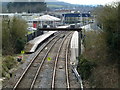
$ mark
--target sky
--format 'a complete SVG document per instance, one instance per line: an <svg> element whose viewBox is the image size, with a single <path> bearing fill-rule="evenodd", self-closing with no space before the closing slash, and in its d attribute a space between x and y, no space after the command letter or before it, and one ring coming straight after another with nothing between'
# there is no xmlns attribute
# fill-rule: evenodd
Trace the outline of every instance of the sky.
<svg viewBox="0 0 120 90"><path fill-rule="evenodd" d="M67 2L73 4L77 4L90 5L103 5L108 4L114 1L114 2L119 1L120 1L120 0L44 0L46 1L52 2L56 1L60 1ZM10 1L14 1L12 0L0 0L1 1L7 2ZM22 2L23 1L23 2L26 1L26 0L15 0L18 1ZM31 0L34 1L39 1L37 2L42 1L44 1L42 0Z"/></svg>
<svg viewBox="0 0 120 90"><path fill-rule="evenodd" d="M120 1L120 0L59 0L57 1L62 1L67 2L73 4L78 4L91 5L97 5L95 4L100 5L104 5L110 3L114 1Z"/></svg>

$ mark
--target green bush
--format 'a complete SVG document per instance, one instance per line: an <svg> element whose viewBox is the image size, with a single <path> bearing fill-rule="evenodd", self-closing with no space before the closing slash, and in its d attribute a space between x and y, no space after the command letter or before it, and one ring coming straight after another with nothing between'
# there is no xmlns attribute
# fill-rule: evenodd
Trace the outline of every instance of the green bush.
<svg viewBox="0 0 120 90"><path fill-rule="evenodd" d="M120 42L119 44L120 38L120 18L119 20L120 16L120 2L116 2L118 3L114 3L110 5L107 5L98 9L97 8L96 16L98 17L96 17L99 24L100 25L102 26L103 31L107 33L105 40L106 40L107 45L109 49L108 50L109 55L110 53L109 57L109 60L114 60L115 63L117 59L118 61L120 58L120 51L119 53L120 49Z"/></svg>
<svg viewBox="0 0 120 90"><path fill-rule="evenodd" d="M26 43L26 40L24 39L18 39L16 43L16 47L15 45L16 49L16 52L19 53L21 53L19 52L23 50Z"/></svg>
<svg viewBox="0 0 120 90"><path fill-rule="evenodd" d="M16 61L12 56L8 56L4 59L6 60L3 60L3 64L5 61L5 63L8 68L9 69L13 68L16 63Z"/></svg>
<svg viewBox="0 0 120 90"><path fill-rule="evenodd" d="M14 17L15 18L10 19L12 18L4 18L2 22L2 27L3 25L2 30L2 42L3 40L2 45L2 52L3 50L2 54L5 55L10 55L18 53L22 50L23 50L25 43L26 39L25 35L27 34L27 29L26 31L27 26L26 22L24 20Z"/></svg>
<svg viewBox="0 0 120 90"><path fill-rule="evenodd" d="M3 58L2 61L2 76L5 77L7 76L5 75L9 76L9 70L16 66L17 62L14 58L13 56L7 56Z"/></svg>
<svg viewBox="0 0 120 90"><path fill-rule="evenodd" d="M79 70L79 74L80 72L83 79L88 79L91 74L93 68L96 66L95 62L88 60L82 57L81 57L80 62L79 66L80 64Z"/></svg>

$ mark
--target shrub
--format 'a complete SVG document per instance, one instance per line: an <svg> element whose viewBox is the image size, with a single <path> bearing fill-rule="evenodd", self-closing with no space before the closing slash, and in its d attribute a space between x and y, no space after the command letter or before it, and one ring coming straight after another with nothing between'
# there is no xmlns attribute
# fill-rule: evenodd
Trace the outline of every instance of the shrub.
<svg viewBox="0 0 120 90"><path fill-rule="evenodd" d="M22 50L24 47L26 38L25 35L27 32L26 27L27 29L27 25L25 21L21 19L14 17L13 19L9 19L8 17L7 21L5 17L5 19L3 19L2 27L3 25L2 32L2 42L3 40L2 45L3 56L4 55L11 55L17 53L19 53L21 49Z"/></svg>
<svg viewBox="0 0 120 90"><path fill-rule="evenodd" d="M82 57L81 56L80 63L79 72L80 72L83 79L88 79L91 74L92 70L96 65L94 61L93 63L92 59L91 61L86 59Z"/></svg>
<svg viewBox="0 0 120 90"><path fill-rule="evenodd" d="M9 70L13 68L17 63L18 62L14 59L15 58L11 56L7 56L3 58L2 61L3 61L2 64L2 76L5 77L7 76L5 75L9 76L8 73L9 75Z"/></svg>
<svg viewBox="0 0 120 90"><path fill-rule="evenodd" d="M26 43L26 40L24 39L18 39L16 43L16 47L15 45L16 49L17 54L18 53L22 50L23 50Z"/></svg>
<svg viewBox="0 0 120 90"><path fill-rule="evenodd" d="M107 5L103 7L100 8L102 9L97 10L97 21L99 22L99 26L100 25L104 28L102 28L104 32L108 33L107 34L105 39L108 47L109 49L108 48L108 53L112 54L108 56L110 57L109 60L113 60L113 58L115 63L117 59L118 61L120 58L120 52L119 54L120 48L120 42L119 44L120 38L120 25L119 27L120 23L120 18L119 20L120 16L120 2L116 2L118 3L114 3L111 5Z"/></svg>

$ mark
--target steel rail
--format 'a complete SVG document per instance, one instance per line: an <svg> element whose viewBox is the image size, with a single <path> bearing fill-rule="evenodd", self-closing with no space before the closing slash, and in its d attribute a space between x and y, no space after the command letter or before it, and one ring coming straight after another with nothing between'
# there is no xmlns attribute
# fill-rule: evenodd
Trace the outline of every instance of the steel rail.
<svg viewBox="0 0 120 90"><path fill-rule="evenodd" d="M66 53L66 61L65 65L66 77L67 89L69 90L70 86L70 85L69 81L70 83L69 79L68 66L68 55L69 47L71 39L71 37L67 44Z"/></svg>
<svg viewBox="0 0 120 90"><path fill-rule="evenodd" d="M44 63L44 62L46 59L49 53L53 47L56 43L61 37L57 39L51 46L43 58L41 63L40 64L38 69L36 73L34 78L30 87L30 90L32 90L33 87L35 82L36 82L37 78L42 67Z"/></svg>
<svg viewBox="0 0 120 90"><path fill-rule="evenodd" d="M54 89L55 87L55 80L56 72L57 64L59 56L59 54L63 45L64 41L66 40L67 36L68 36L72 33L70 33L66 36L65 37L60 45L60 46L57 53L55 60L54 68L53 71L52 80L52 84L51 88Z"/></svg>

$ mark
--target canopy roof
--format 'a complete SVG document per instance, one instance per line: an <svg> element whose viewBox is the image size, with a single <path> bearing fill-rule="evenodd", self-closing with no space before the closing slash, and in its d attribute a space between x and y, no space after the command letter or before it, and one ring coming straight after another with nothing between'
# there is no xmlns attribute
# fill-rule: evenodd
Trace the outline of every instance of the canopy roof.
<svg viewBox="0 0 120 90"><path fill-rule="evenodd" d="M44 15L42 16L41 16L37 18L33 19L33 21L60 21L60 19L56 17L48 15Z"/></svg>

